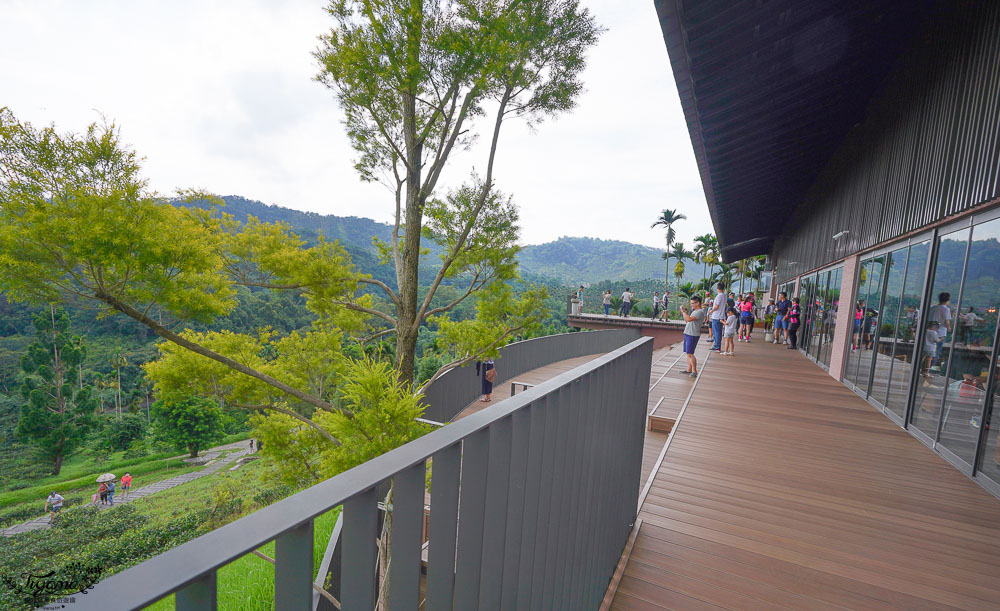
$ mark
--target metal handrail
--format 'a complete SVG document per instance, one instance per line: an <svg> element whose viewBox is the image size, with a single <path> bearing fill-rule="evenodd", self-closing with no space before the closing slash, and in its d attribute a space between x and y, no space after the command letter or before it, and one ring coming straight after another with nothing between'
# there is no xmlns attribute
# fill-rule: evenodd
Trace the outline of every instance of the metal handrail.
<svg viewBox="0 0 1000 611"><path fill-rule="evenodd" d="M601 595L634 520L642 453L642 440L652 348L651 338L642 338L515 396L442 428L100 582L87 596L78 596L74 610L107 609L107 600L127 600L132 607L143 607L175 592L177 609L215 609L217 569L267 543L275 540L275 599L277 608L306 608L312 601L313 519L343 504L341 599L345 608L373 608L377 509L376 486L394 480L393 567L389 604L417 595L427 459L434 459L431 531L441 544L429 548L427 595L454 602L455 609L472 600L524 594L521 579L530 579L546 606L574 607L593 591ZM545 566L518 578L519 557L505 557L521 546L520 562L547 557ZM535 535L522 546L518 526L537 519ZM499 569L504 579L495 583L485 579L480 593L480 573ZM457 520L459 501L462 509L461 525Z"/></svg>
<svg viewBox="0 0 1000 611"><path fill-rule="evenodd" d="M533 387L536 385L530 383L518 381L512 381L510 384L510 396L513 397L516 393L516 387L520 386L525 390Z"/></svg>

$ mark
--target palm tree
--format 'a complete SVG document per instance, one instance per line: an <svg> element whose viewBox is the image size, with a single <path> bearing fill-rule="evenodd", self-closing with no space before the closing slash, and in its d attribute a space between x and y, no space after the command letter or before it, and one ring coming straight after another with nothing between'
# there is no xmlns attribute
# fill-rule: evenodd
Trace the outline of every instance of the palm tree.
<svg viewBox="0 0 1000 611"><path fill-rule="evenodd" d="M678 286L678 297L685 299L690 299L691 296L698 294L700 294L701 290L698 286L689 282Z"/></svg>
<svg viewBox="0 0 1000 611"><path fill-rule="evenodd" d="M703 282L708 276L708 264L714 264L718 260L715 255L717 246L717 239L711 234L705 234L695 238L694 261L703 264Z"/></svg>
<svg viewBox="0 0 1000 611"><path fill-rule="evenodd" d="M666 231L666 247L667 251L665 254L666 264L665 283L669 290L670 258L671 255L670 250L676 239L676 233L673 227L673 223L687 219L685 215L679 213L675 210L667 209L663 209L660 216L651 226L651 228L664 227Z"/></svg>
<svg viewBox="0 0 1000 611"><path fill-rule="evenodd" d="M663 255L664 258L672 257L677 260L673 271L679 287L685 271L684 260L694 260L696 256L693 252L686 250L683 243L676 243L671 250Z"/></svg>

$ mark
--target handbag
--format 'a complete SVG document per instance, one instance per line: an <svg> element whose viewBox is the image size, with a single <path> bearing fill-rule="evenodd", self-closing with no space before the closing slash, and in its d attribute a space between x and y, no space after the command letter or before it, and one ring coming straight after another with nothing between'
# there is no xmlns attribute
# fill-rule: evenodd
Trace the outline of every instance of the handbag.
<svg viewBox="0 0 1000 611"><path fill-rule="evenodd" d="M492 383L496 380L497 373L495 368L485 371L485 377L488 382Z"/></svg>

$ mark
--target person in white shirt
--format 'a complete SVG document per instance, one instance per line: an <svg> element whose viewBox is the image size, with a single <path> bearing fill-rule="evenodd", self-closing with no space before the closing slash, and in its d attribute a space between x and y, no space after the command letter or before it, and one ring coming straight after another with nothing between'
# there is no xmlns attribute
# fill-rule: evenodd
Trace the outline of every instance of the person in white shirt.
<svg viewBox="0 0 1000 611"><path fill-rule="evenodd" d="M61 511L65 499L54 490L46 499L44 510L49 512L50 517Z"/></svg>
<svg viewBox="0 0 1000 611"><path fill-rule="evenodd" d="M961 321L957 340L961 343L968 344L973 343L972 340L973 331L976 324L984 320L976 314L973 307L970 305L968 312L960 317Z"/></svg>
<svg viewBox="0 0 1000 611"><path fill-rule="evenodd" d="M737 311L735 308L728 308L728 315L725 322L724 333L724 343L722 355L734 355L734 336L735 336L738 324Z"/></svg>
<svg viewBox="0 0 1000 611"><path fill-rule="evenodd" d="M721 352L721 345L723 337L723 321L725 320L726 302L726 284L720 281L716 286L717 292L712 305L708 312L712 327L713 341L712 351Z"/></svg>
<svg viewBox="0 0 1000 611"><path fill-rule="evenodd" d="M930 375L930 371L936 367L936 361L940 354L940 344L943 342L940 324L936 321L930 321L924 337L924 350L926 357L926 366L924 370L921 374L926 377Z"/></svg>
<svg viewBox="0 0 1000 611"><path fill-rule="evenodd" d="M622 299L622 316L628 317L631 309L631 303L633 295L630 288L626 288L621 297Z"/></svg>

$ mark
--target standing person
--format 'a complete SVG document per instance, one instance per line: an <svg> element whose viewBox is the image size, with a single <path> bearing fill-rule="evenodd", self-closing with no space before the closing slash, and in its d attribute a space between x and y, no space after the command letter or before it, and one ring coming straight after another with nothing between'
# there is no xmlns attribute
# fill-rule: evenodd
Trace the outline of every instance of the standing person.
<svg viewBox="0 0 1000 611"><path fill-rule="evenodd" d="M52 491L45 501L44 509L48 514L50 518L61 511L65 499L55 491Z"/></svg>
<svg viewBox="0 0 1000 611"><path fill-rule="evenodd" d="M252 453L254 449L254 443L253 439L250 439L249 442L249 452Z"/></svg>
<svg viewBox="0 0 1000 611"><path fill-rule="evenodd" d="M108 496L108 504L113 506L114 502L115 484L113 480L108 483L107 498Z"/></svg>
<svg viewBox="0 0 1000 611"><path fill-rule="evenodd" d="M754 323L754 316L753 312L754 304L752 296L748 294L743 299L738 310L740 314L740 340L750 343L752 330Z"/></svg>
<svg viewBox="0 0 1000 611"><path fill-rule="evenodd" d="M787 318L791 305L791 301L789 301L785 292L780 292L778 300L775 310L775 323L774 344L782 343L787 344L788 342L787 332L788 324ZM781 336L784 331L784 337Z"/></svg>
<svg viewBox="0 0 1000 611"><path fill-rule="evenodd" d="M952 330L952 316L949 305L950 303L950 293L943 292L938 295L938 303L930 307L927 314L929 327L931 322L936 322L940 326L937 330L938 340L937 344L936 357L939 358L942 353L943 347L948 335ZM936 363L930 368L935 370L939 369L939 364Z"/></svg>
<svg viewBox="0 0 1000 611"><path fill-rule="evenodd" d="M789 349L797 349L797 333L799 328L800 322L801 311L799 303L799 298L796 297L791 300L792 304L789 310L788 317L788 328L787 330L790 341Z"/></svg>
<svg viewBox="0 0 1000 611"><path fill-rule="evenodd" d="M774 320L768 320L770 316L776 313L775 300L770 298L764 312L764 329L766 333L774 328Z"/></svg>
<svg viewBox="0 0 1000 611"><path fill-rule="evenodd" d="M622 295L622 316L628 317L631 309L633 293L632 293L630 288L626 288Z"/></svg>
<svg viewBox="0 0 1000 611"><path fill-rule="evenodd" d="M660 293L656 290L653 297L653 310L652 319L656 319L658 317L662 303L661 300Z"/></svg>
<svg viewBox="0 0 1000 611"><path fill-rule="evenodd" d="M713 301L713 304L708 313L711 321L713 340L713 344L712 351L721 352L721 346L723 335L723 321L725 320L726 304L725 284L720 281L716 287L717 293Z"/></svg>
<svg viewBox="0 0 1000 611"><path fill-rule="evenodd" d="M736 334L738 321L736 308L729 308L727 312L728 315L726 319L724 330L724 344L722 353L720 354L734 356L734 335Z"/></svg>
<svg viewBox="0 0 1000 611"><path fill-rule="evenodd" d="M852 347L852 351L855 351L859 349L861 344L863 327L864 322L865 302L864 300L860 300L855 303L854 314Z"/></svg>
<svg viewBox="0 0 1000 611"><path fill-rule="evenodd" d="M925 377L930 376L929 372L934 368L938 354L940 335L940 324L936 321L930 321L925 332L924 341L924 349L926 356L925 360L926 366L921 370L921 375Z"/></svg>
<svg viewBox="0 0 1000 611"><path fill-rule="evenodd" d="M106 505L107 503L108 488L107 483L101 483L98 489L99 498L102 505Z"/></svg>
<svg viewBox="0 0 1000 611"><path fill-rule="evenodd" d="M978 322L984 320L975 313L974 308L970 305L968 312L961 316L961 323L958 342L968 345L978 345L978 341L974 340L974 329Z"/></svg>
<svg viewBox="0 0 1000 611"><path fill-rule="evenodd" d="M609 311L611 303L612 297L610 289L609 289L604 292L602 301L603 305L604 311L605 316L609 316Z"/></svg>
<svg viewBox="0 0 1000 611"><path fill-rule="evenodd" d="M132 477L128 471L121 477L122 491L122 495L123 499L129 498L129 495L132 481ZM253 444L252 439L250 442L251 452Z"/></svg>
<svg viewBox="0 0 1000 611"><path fill-rule="evenodd" d="M681 316L686 323L683 334L684 338L683 346L684 352L687 356L687 370L683 372L688 374L692 378L697 377L697 363L695 355L695 350L701 331L701 327L704 322L706 313L699 296L695 295L690 298L691 311L688 315L687 307L682 305L680 309Z"/></svg>
<svg viewBox="0 0 1000 611"><path fill-rule="evenodd" d="M579 313L582 314L583 312L583 300L584 286L580 285L579 289L576 291L576 295L578 302Z"/></svg>
<svg viewBox="0 0 1000 611"><path fill-rule="evenodd" d="M496 378L496 371L494 359L489 359L485 361L476 361L476 367L477 375L481 377L481 389L483 397L480 402L490 402L493 389L493 384Z"/></svg>
<svg viewBox="0 0 1000 611"><path fill-rule="evenodd" d="M661 319L665 320L669 320L669 312L668 312L670 292L667 289L662 296L662 312Z"/></svg>

